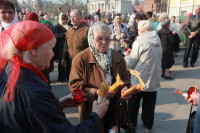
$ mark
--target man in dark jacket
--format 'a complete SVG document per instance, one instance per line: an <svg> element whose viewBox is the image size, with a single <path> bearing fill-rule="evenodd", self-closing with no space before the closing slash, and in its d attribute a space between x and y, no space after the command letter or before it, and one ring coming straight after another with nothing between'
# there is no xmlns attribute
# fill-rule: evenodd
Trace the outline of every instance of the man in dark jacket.
<svg viewBox="0 0 200 133"><path fill-rule="evenodd" d="M73 57L75 57L78 53L82 51L88 47L88 41L87 39L88 29L90 29L81 22L82 18L82 13L81 11L77 9L73 9L71 12L70 16L71 22L73 26L69 28L66 34L66 43L63 50L62 61L62 65L66 67L67 64L69 69L71 68L71 64ZM69 60L66 59L70 58L69 59Z"/></svg>
<svg viewBox="0 0 200 133"><path fill-rule="evenodd" d="M200 5L199 5L195 7L195 15L191 17L190 18L186 28L189 34L187 41L187 44L184 56L183 65L183 67L187 67L188 65L188 60L190 52L192 45L192 44L194 45L193 50L192 59L191 57L190 66L193 67L194 67L194 65L198 57L199 46L200 42Z"/></svg>

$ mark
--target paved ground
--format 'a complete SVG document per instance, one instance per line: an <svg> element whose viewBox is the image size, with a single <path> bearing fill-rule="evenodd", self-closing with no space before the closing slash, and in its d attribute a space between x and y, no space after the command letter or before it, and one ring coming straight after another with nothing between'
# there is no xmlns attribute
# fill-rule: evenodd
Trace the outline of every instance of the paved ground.
<svg viewBox="0 0 200 133"><path fill-rule="evenodd" d="M155 120L153 128L153 133L183 133L185 132L189 114L190 106L184 99L185 98L179 95L174 92L174 89L178 89L182 91L187 92L188 88L196 83L197 88L200 88L200 81L199 83L200 75L199 77L200 69L200 60L197 61L194 68L182 68L183 50L178 53L179 56L175 58L176 62L172 69L170 70L172 71L171 76L175 78L175 79L171 81L163 79L162 78L161 84L161 88L158 92L157 101L155 112ZM65 83L57 83L57 71L55 68L55 70L51 75L50 74L52 83L51 82L53 92L56 96L57 97L61 97L65 95L70 93L67 82ZM78 113L77 108L70 108L64 110L68 119L74 124L78 124ZM140 108L140 113L138 119L138 125L137 129L138 133L143 133L144 131L141 119L141 110Z"/></svg>

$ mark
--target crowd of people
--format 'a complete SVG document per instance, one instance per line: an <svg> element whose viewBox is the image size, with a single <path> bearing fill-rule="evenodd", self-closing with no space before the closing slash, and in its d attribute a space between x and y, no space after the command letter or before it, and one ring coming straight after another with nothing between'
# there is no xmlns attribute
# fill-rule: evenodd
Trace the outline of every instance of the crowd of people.
<svg viewBox="0 0 200 133"><path fill-rule="evenodd" d="M78 133L108 133L115 126L119 124L118 114L121 109L117 104L123 99L123 106L128 106L128 118L122 115L121 119L125 120L129 119L131 128L136 129L138 113L141 99L143 99L142 108L142 120L146 133L151 133L154 122L154 112L156 104L157 92L160 88L160 82L162 77L166 80L174 80L170 75L170 69L175 62L180 43L183 41L181 35L183 30L187 37L186 48L183 61L183 67L188 67L188 58L191 53L190 67L194 67L195 62L197 61L200 41L200 6L195 6L195 14L188 13L188 19L183 25L180 18L173 16L169 19L168 14L164 12L158 15L149 11L144 14L140 14L133 10L132 14L128 16L113 12L106 15L104 23L102 20L101 10L97 9L96 15L86 15L87 12L74 9L65 13L58 7L58 15L55 19L54 25L50 20L49 16L41 11L38 13L27 10L17 13L16 9L10 1L5 0L0 2L0 88L0 130L6 133L14 132L19 133L31 132L48 133L63 132ZM57 100L51 90L49 73L54 71L54 62L58 61L58 82L68 82L71 92L79 88L84 92L85 98L83 104L77 103L71 93ZM111 87L116 81L118 75L124 83L117 91L108 91L107 100L102 104L98 104L96 100L99 95L99 89L103 81L107 82ZM143 90L129 97L120 95L132 86L139 84L137 77L130 74L129 69L138 70L145 86ZM79 124L75 127L68 121L61 109L78 106L79 114ZM195 92L190 98L186 97L189 103L194 103L194 105L198 105L199 94ZM198 106L194 132L197 133L200 131L199 123L200 111L200 105ZM193 46L193 51L190 50Z"/></svg>

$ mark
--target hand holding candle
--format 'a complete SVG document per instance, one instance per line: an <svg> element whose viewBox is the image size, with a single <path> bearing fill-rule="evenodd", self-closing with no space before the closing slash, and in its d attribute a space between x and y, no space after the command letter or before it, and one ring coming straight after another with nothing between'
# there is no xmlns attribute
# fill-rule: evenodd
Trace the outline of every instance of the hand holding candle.
<svg viewBox="0 0 200 133"><path fill-rule="evenodd" d="M104 103L106 99L108 92L109 88L109 84L105 82L102 82L101 87L100 85L98 96L97 103L100 104Z"/></svg>

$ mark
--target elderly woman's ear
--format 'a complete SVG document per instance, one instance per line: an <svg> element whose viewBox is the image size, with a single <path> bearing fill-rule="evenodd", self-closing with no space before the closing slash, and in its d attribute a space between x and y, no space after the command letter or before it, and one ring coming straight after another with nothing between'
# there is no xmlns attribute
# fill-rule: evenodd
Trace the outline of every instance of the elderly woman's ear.
<svg viewBox="0 0 200 133"><path fill-rule="evenodd" d="M34 57L37 56L37 49L35 48L36 49L31 49L30 51L31 53Z"/></svg>

